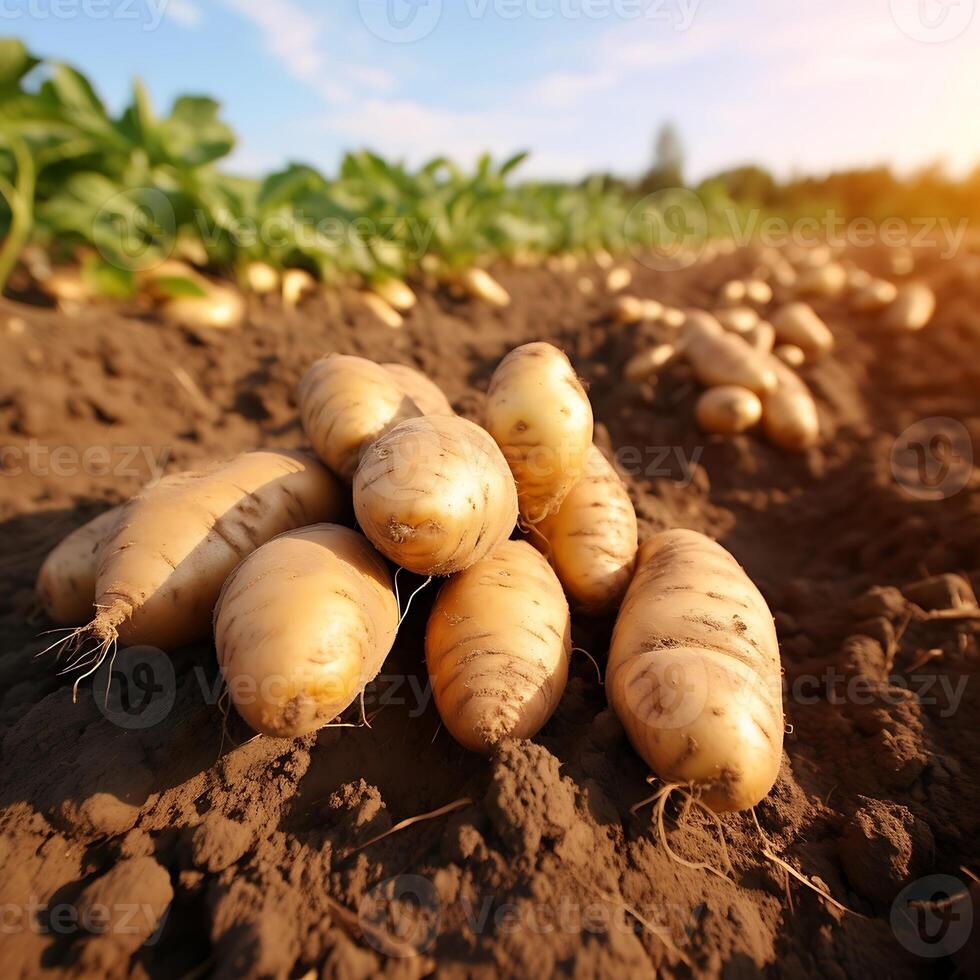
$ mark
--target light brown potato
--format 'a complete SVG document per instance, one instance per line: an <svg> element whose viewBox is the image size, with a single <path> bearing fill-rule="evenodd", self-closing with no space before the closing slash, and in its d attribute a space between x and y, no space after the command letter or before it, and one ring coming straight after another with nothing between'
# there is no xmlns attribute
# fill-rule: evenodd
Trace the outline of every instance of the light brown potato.
<svg viewBox="0 0 980 980"><path fill-rule="evenodd" d="M439 592L426 631L426 661L437 709L447 729L459 743L473 752L490 753L503 738L532 738L555 711L566 684L571 643L569 608L559 582L546 561L527 542L509 541L501 543L490 555L449 580Z"/></svg>
<svg viewBox="0 0 980 980"><path fill-rule="evenodd" d="M744 334L751 330L759 321L760 317L753 308L745 306L735 306L715 310L713 316L727 330L737 333Z"/></svg>
<svg viewBox="0 0 980 980"><path fill-rule="evenodd" d="M762 415L762 404L758 396L747 388L734 385L723 385L710 388L701 395L695 407L695 415L699 426L706 432L725 435L734 435L745 431L758 423Z"/></svg>
<svg viewBox="0 0 980 980"><path fill-rule="evenodd" d="M100 550L95 593L98 613L85 632L106 643L116 638L125 645L146 644L170 650L209 635L212 610L224 582L237 563L276 534L327 519L337 520L347 508L346 497L336 479L316 460L301 453L269 450L247 453L203 470L166 477L143 491L122 507L117 523Z"/></svg>
<svg viewBox="0 0 980 980"><path fill-rule="evenodd" d="M377 293L370 291L361 291L358 296L364 307L368 310L384 325L392 329L400 329L404 322L402 315Z"/></svg>
<svg viewBox="0 0 980 980"><path fill-rule="evenodd" d="M335 524L319 524L279 535L248 556L227 579L215 609L214 628L218 662L235 708L256 732L278 737L300 737L323 727L344 711L377 675L393 643L399 622L399 611L390 575L383 559L360 534Z"/></svg>
<svg viewBox="0 0 980 980"><path fill-rule="evenodd" d="M896 299L898 292L895 284L883 279L876 278L852 295L850 302L851 308L857 313L873 313L882 310Z"/></svg>
<svg viewBox="0 0 980 980"><path fill-rule="evenodd" d="M772 299L773 295L771 287L763 280L759 278L751 278L744 281L745 296L747 300L758 305L767 305Z"/></svg>
<svg viewBox="0 0 980 980"><path fill-rule="evenodd" d="M69 534L50 552L41 567L36 581L36 592L48 616L60 625L71 626L84 624L92 619L99 549L119 518L121 507L116 506L102 513Z"/></svg>
<svg viewBox="0 0 980 980"><path fill-rule="evenodd" d="M317 454L332 470L345 479L350 480L365 449L385 432L406 419L420 416L422 412L384 367L366 359L347 355L332 354L315 362L304 375L298 390L299 406L303 428Z"/></svg>
<svg viewBox="0 0 980 980"><path fill-rule="evenodd" d="M245 275L248 287L253 292L260 295L264 295L278 291L280 284L280 278L278 270L264 262L255 261L248 264L245 271Z"/></svg>
<svg viewBox="0 0 980 980"><path fill-rule="evenodd" d="M644 303L640 298L630 295L621 295L616 298L613 308L613 318L616 323L624 326L638 323L645 319L644 312Z"/></svg>
<svg viewBox="0 0 980 980"><path fill-rule="evenodd" d="M692 365L699 382L706 387L722 385L738 385L760 394L773 389L776 383L776 378L764 355L755 350L748 342L739 335L727 332L717 336L704 335L696 338L686 344L684 352Z"/></svg>
<svg viewBox="0 0 980 980"><path fill-rule="evenodd" d="M782 344L775 347L773 351L774 355L790 367L794 368L802 366L806 360L805 352L798 346L791 344Z"/></svg>
<svg viewBox="0 0 980 980"><path fill-rule="evenodd" d="M770 354L775 346L776 332L770 321L760 320L743 337L754 350L762 354Z"/></svg>
<svg viewBox="0 0 980 980"><path fill-rule="evenodd" d="M923 282L912 282L901 286L895 299L886 309L883 315L883 323L887 328L897 331L909 332L921 330L931 321L936 307L936 297L931 288Z"/></svg>
<svg viewBox="0 0 980 980"><path fill-rule="evenodd" d="M834 335L824 321L820 318L809 304L801 302L792 302L784 305L774 312L771 319L777 338L782 342L796 345L804 351L813 355L820 355L828 353L834 348L835 342Z"/></svg>
<svg viewBox="0 0 980 980"><path fill-rule="evenodd" d="M797 278L796 289L800 295L811 295L831 298L839 296L847 286L847 273L845 269L840 263L831 261L821 266L809 267L803 269Z"/></svg>
<svg viewBox="0 0 980 980"><path fill-rule="evenodd" d="M638 545L638 531L636 515L627 490L615 469L594 445L589 453L586 470L566 497L558 511L541 522L530 536L532 543L546 554L568 596L576 607L588 613L601 613L617 607L631 579Z"/></svg>
<svg viewBox="0 0 980 980"><path fill-rule="evenodd" d="M468 420L454 416L427 416L402 422L369 447L353 479L354 505L359 525L377 549L392 561L420 575L453 575L484 557L511 534L517 519L517 496L514 482L504 457L488 433Z"/></svg>
<svg viewBox="0 0 980 980"><path fill-rule="evenodd" d="M372 284L373 291L393 309L400 312L406 312L416 306L417 298L414 292L404 281L393 278L380 279Z"/></svg>
<svg viewBox="0 0 980 980"><path fill-rule="evenodd" d="M611 703L636 751L663 781L693 785L707 805L719 812L749 808L764 798L775 783L782 757L783 723L779 650L771 613L758 590L726 549L691 530L668 530L653 537L640 548L637 569L614 628L606 675L606 690Z"/></svg>
<svg viewBox="0 0 980 980"><path fill-rule="evenodd" d="M664 307L660 316L660 321L666 326L670 328L675 329L682 327L686 321L686 316L683 310L673 307Z"/></svg>
<svg viewBox="0 0 980 980"><path fill-rule="evenodd" d="M492 376L487 397L486 417L488 430L502 450L516 482L521 516L529 523L536 523L557 509L584 469L593 433L592 406L566 355L551 344L536 342L517 347L503 358Z"/></svg>
<svg viewBox="0 0 980 980"><path fill-rule="evenodd" d="M628 361L624 368L624 377L631 382L637 382L645 380L654 375L677 355L677 350L672 344L659 344L650 348L646 348Z"/></svg>
<svg viewBox="0 0 980 980"><path fill-rule="evenodd" d="M469 268L459 273L458 282L463 291L472 298L479 300L495 308L501 309L507 307L511 301L511 297L507 292L486 270L479 268Z"/></svg>
<svg viewBox="0 0 980 980"><path fill-rule="evenodd" d="M609 270L606 277L606 287L611 292L618 292L628 287L632 281L632 273L626 267L618 266Z"/></svg>
<svg viewBox="0 0 980 980"><path fill-rule="evenodd" d="M819 421L816 405L808 387L794 371L773 355L769 361L777 377L776 388L763 396L763 427L769 441L780 448L792 451L803 451L819 442Z"/></svg>
<svg viewBox="0 0 980 980"><path fill-rule="evenodd" d="M741 303L745 301L747 297L746 286L744 280L731 280L723 285L719 293L719 299L723 304L732 305Z"/></svg>
<svg viewBox="0 0 980 980"><path fill-rule="evenodd" d="M424 374L409 366L396 363L384 363L383 367L394 379L406 396L411 399L423 415L455 415L452 406L440 388Z"/></svg>
<svg viewBox="0 0 980 980"><path fill-rule="evenodd" d="M169 299L161 305L160 312L163 317L181 325L194 328L231 329L239 327L245 320L246 306L243 297L233 288L218 285L198 277L200 283L208 294L204 296L180 296Z"/></svg>
<svg viewBox="0 0 980 980"><path fill-rule="evenodd" d="M314 291L318 282L305 270L297 268L291 268L284 271L282 278L282 297L284 305L288 308L292 308L298 305L303 296Z"/></svg>

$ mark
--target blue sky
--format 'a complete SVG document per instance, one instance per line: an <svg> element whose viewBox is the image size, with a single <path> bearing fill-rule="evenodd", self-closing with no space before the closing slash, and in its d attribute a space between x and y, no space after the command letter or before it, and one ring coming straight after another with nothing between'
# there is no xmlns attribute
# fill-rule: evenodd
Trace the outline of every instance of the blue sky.
<svg viewBox="0 0 980 980"><path fill-rule="evenodd" d="M90 75L111 106L122 104L133 76L142 76L160 107L182 91L214 95L241 137L232 165L241 172L258 173L300 159L332 172L343 149L365 146L415 161L443 152L469 160L485 148L501 155L524 147L533 151L527 174L573 177L598 169L636 175L649 161L654 130L663 120L676 120L686 145L689 177L697 178L728 165L758 160L781 173L887 162L906 170L942 158L957 172L980 163L980 19L971 0L547 0L185 0L0 0L0 32L20 36L43 55L70 61Z"/></svg>

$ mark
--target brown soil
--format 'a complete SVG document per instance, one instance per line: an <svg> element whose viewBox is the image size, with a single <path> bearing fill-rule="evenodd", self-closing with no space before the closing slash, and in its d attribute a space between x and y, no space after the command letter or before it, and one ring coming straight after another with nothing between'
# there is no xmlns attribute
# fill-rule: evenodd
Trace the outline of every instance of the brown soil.
<svg viewBox="0 0 980 980"><path fill-rule="evenodd" d="M669 368L658 385L624 383L621 367L658 329L611 327L608 296L583 297L573 276L501 271L514 305L502 314L443 295L425 295L400 333L378 325L349 297L315 298L293 313L256 301L241 333L200 335L100 309L66 315L7 303L0 307L1 583L0 904L5 975L268 976L472 975L865 976L969 975L977 935L952 958L920 955L901 943L890 922L895 895L922 875L980 872L980 700L977 619L909 617L909 596L924 610L948 608L980 588L980 482L970 469L943 500L918 499L890 463L895 438L916 420L947 416L963 422L975 455L980 445L980 284L926 257L920 265L941 297L936 322L918 336L892 337L830 303L817 305L840 338L836 354L802 371L818 395L827 442L807 455L786 456L752 434L729 441L703 437L691 422L697 389L683 365ZM504 351L532 338L563 346L590 387L601 447L620 451L643 530L686 525L718 537L760 585L776 616L786 677L787 751L778 784L756 811L771 850L854 912L837 910L770 861L750 813L722 818L731 866L726 880L693 863L725 868L717 827L697 810L667 805L665 846L646 807L630 810L652 792L587 658L577 656L559 712L534 742L509 744L490 762L466 753L442 730L432 705L423 702L422 634L433 588L417 596L379 684L366 703L373 727L335 729L295 741L254 737L234 715L223 732L213 649L205 643L173 656L174 678L131 671L130 681L151 694L127 715L104 708L105 676L85 681L76 705L46 646L31 589L43 555L68 530L136 490L161 458L171 470L252 447L304 445L292 393L312 358L332 349L418 365L439 383L460 411L477 420L489 375ZM636 292L681 305L703 305L748 259L738 256L668 275L636 268ZM603 663L611 622L578 620L574 639ZM400 821L460 800L471 802L357 849ZM402 597L420 581L402 575Z"/></svg>

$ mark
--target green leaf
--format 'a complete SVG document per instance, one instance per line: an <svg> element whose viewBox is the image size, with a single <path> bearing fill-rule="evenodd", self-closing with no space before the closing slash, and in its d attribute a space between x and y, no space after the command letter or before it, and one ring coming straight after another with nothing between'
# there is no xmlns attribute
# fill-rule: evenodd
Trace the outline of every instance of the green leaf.
<svg viewBox="0 0 980 980"><path fill-rule="evenodd" d="M192 297L207 297L207 291L198 283L188 277L167 276L153 279L154 287L167 298Z"/></svg>
<svg viewBox="0 0 980 980"><path fill-rule="evenodd" d="M40 63L40 59L30 54L23 42L15 38L0 38L0 90L10 87L14 88L20 83L21 79Z"/></svg>

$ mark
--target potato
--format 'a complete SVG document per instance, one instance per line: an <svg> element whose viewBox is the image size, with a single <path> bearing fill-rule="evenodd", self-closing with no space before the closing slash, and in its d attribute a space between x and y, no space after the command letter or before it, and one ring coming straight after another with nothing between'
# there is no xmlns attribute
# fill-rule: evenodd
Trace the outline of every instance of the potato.
<svg viewBox="0 0 980 980"><path fill-rule="evenodd" d="M452 406L440 388L424 374L409 366L396 363L384 363L383 367L392 376L403 392L417 407L423 415L455 415Z"/></svg>
<svg viewBox="0 0 980 980"><path fill-rule="evenodd" d="M624 377L631 382L637 382L645 380L654 375L664 366L678 354L677 348L670 344L659 344L649 348L644 349L628 361L623 370Z"/></svg>
<svg viewBox="0 0 980 980"><path fill-rule="evenodd" d="M215 642L219 666L236 709L256 732L279 737L300 737L320 728L342 713L377 675L393 643L399 622L399 609L386 563L363 537L350 529L331 524L319 524L279 535L248 556L228 578L217 603L214 620Z"/></svg>
<svg viewBox="0 0 980 980"><path fill-rule="evenodd" d="M277 291L280 286L280 277L277 269L265 262L254 261L248 264L245 271L245 276L249 290L257 294L264 295Z"/></svg>
<svg viewBox="0 0 980 980"><path fill-rule="evenodd" d="M78 625L88 622L92 618L99 549L119 518L121 507L115 507L105 511L69 534L50 552L42 565L37 578L36 592L46 613L54 621L65 626Z"/></svg>
<svg viewBox="0 0 980 980"><path fill-rule="evenodd" d="M426 661L437 709L446 728L458 742L471 751L489 754L503 738L532 738L552 716L566 685L571 641L569 609L560 584L547 562L526 542L505 541L483 559L452 578L441 588L428 622L425 641Z"/></svg>
<svg viewBox="0 0 980 980"><path fill-rule="evenodd" d="M762 415L762 404L758 396L747 388L734 385L721 385L707 390L699 398L695 408L696 420L703 431L716 434L731 435L743 432L758 423Z"/></svg>
<svg viewBox="0 0 980 980"><path fill-rule="evenodd" d="M100 549L95 591L98 614L83 632L107 644L118 638L124 644L147 644L170 650L209 635L213 607L226 578L242 558L280 532L343 515L347 505L340 485L320 463L302 453L270 450L247 453L203 470L169 476L147 488L122 507L118 521Z"/></svg>
<svg viewBox="0 0 980 980"><path fill-rule="evenodd" d="M358 296L364 307L376 317L383 325L393 329L400 329L404 322L402 315L377 293L369 291L361 291Z"/></svg>
<svg viewBox="0 0 980 980"><path fill-rule="evenodd" d="M616 266L609 270L606 277L606 286L609 292L618 292L628 287L632 281L632 273L626 267L620 266Z"/></svg>
<svg viewBox="0 0 980 980"><path fill-rule="evenodd" d="M385 278L377 281L372 284L373 291L394 310L405 313L416 305L417 297L410 287L404 281L394 278Z"/></svg>
<svg viewBox="0 0 980 980"><path fill-rule="evenodd" d="M761 354L770 354L775 346L776 332L770 321L760 320L743 337L754 350Z"/></svg>
<svg viewBox="0 0 980 980"><path fill-rule="evenodd" d="M510 304L511 298L507 292L488 272L480 268L469 268L459 274L458 281L460 286L466 294L495 308L501 309L506 307Z"/></svg>
<svg viewBox="0 0 980 980"><path fill-rule="evenodd" d="M626 487L614 468L593 445L589 451L586 469L567 496L558 511L539 523L529 539L546 554L568 596L576 607L588 613L602 613L616 607L622 598L632 575L638 544L638 532L636 515Z"/></svg>
<svg viewBox="0 0 980 980"><path fill-rule="evenodd" d="M840 263L832 261L823 265L813 266L805 268L801 271L797 279L796 286L797 292L801 295L811 295L831 298L839 296L847 286L847 273L845 269Z"/></svg>
<svg viewBox="0 0 980 980"><path fill-rule="evenodd" d="M588 398L567 357L551 344L539 342L524 345L511 351L500 363L492 376L488 392L486 413L487 429L500 447L516 481L521 515L526 522L535 523L557 510L566 495L583 472L593 433L593 415Z"/></svg>
<svg viewBox="0 0 980 980"><path fill-rule="evenodd" d="M728 332L724 332L717 336L704 335L695 337L685 346L684 351L690 362L700 383L707 387L722 385L738 385L760 394L773 389L776 383L776 378L764 355L757 351L739 335Z"/></svg>
<svg viewBox="0 0 980 980"><path fill-rule="evenodd" d="M406 419L421 416L421 410L406 394L401 386L385 368L369 360L347 355L332 354L315 362L301 380L298 392L299 406L303 428L316 453L332 470L345 479L350 480L365 449L385 432Z"/></svg>
<svg viewBox="0 0 980 980"><path fill-rule="evenodd" d="M790 367L798 367L804 364L806 359L805 352L798 346L791 344L782 344L774 347L773 354Z"/></svg>
<svg viewBox="0 0 980 980"><path fill-rule="evenodd" d="M661 780L693 785L703 802L718 812L751 808L768 794L777 776L782 757L783 721L779 651L772 615L757 588L726 549L697 532L679 529L658 533L641 547L636 571L615 624L606 674L606 692L635 749Z"/></svg>
<svg viewBox="0 0 980 980"><path fill-rule="evenodd" d="M883 315L883 324L891 330L908 332L920 330L930 322L936 307L936 297L931 288L923 282L911 282L899 288L896 298L886 309Z"/></svg>
<svg viewBox="0 0 980 980"><path fill-rule="evenodd" d="M484 557L511 534L517 519L517 496L513 479L499 448L482 428L456 415L424 417L401 422L369 447L355 475L353 487L355 512L360 526L375 547L393 562L421 575L449 575L461 570Z"/></svg>
<svg viewBox="0 0 980 980"><path fill-rule="evenodd" d="M315 290L318 282L307 271L297 268L291 268L284 271L282 278L282 297L284 305L288 308L292 308L298 305L303 296Z"/></svg>
<svg viewBox="0 0 980 980"><path fill-rule="evenodd" d="M759 278L751 278L744 281L745 298L751 302L760 305L767 305L772 299L773 294L771 287L763 280Z"/></svg>
<svg viewBox="0 0 980 980"><path fill-rule="evenodd" d="M736 333L745 334L757 324L760 318L758 314L753 308L745 306L735 306L715 310L713 316L725 329Z"/></svg>
<svg viewBox="0 0 980 980"><path fill-rule="evenodd" d="M762 399L763 409L763 428L769 440L778 447L792 451L802 451L816 444L819 439L819 421L816 406L808 387L796 373L773 355L770 359L770 364L777 377L777 384L774 390L765 394Z"/></svg>
<svg viewBox="0 0 980 980"><path fill-rule="evenodd" d="M719 293L719 298L722 303L729 305L739 304L745 301L747 297L746 283L741 280L731 280L723 285Z"/></svg>
<svg viewBox="0 0 980 980"><path fill-rule="evenodd" d="M834 348L834 336L826 324L816 313L810 305L802 302L790 302L775 311L770 319L777 337L781 342L793 344L812 355L826 354Z"/></svg>
<svg viewBox="0 0 980 980"><path fill-rule="evenodd" d="M230 329L240 327L246 317L246 306L243 297L233 288L219 285L200 279L201 284L206 290L206 296L178 296L167 300L160 308L161 315L165 318L186 327L197 328Z"/></svg>
<svg viewBox="0 0 980 980"><path fill-rule="evenodd" d="M638 323L645 319L644 302L637 297L630 295L622 295L617 297L613 307L613 319L618 324L624 326Z"/></svg>
<svg viewBox="0 0 980 980"><path fill-rule="evenodd" d="M871 280L867 285L857 291L851 296L850 303L852 310L859 313L873 313L882 310L896 299L898 292L897 287L892 283L886 280L877 278Z"/></svg>

